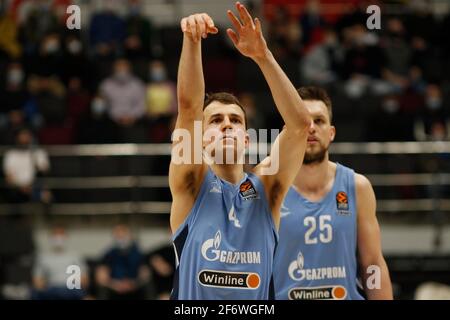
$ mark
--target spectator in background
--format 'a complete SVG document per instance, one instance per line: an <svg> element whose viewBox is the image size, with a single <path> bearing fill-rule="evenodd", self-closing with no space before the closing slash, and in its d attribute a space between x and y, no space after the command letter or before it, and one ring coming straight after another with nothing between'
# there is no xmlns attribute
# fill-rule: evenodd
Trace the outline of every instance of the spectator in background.
<svg viewBox="0 0 450 320"><path fill-rule="evenodd" d="M93 13L90 23L89 34L89 43L92 54L95 61L94 68L94 88L96 89L98 84L106 77L110 75L110 71L112 67L114 60L118 54L121 54L123 50L122 46L126 33L124 20L116 14L118 1L112 0L101 0L100 2L101 6L99 11Z"/></svg>
<svg viewBox="0 0 450 320"><path fill-rule="evenodd" d="M86 144L91 144L112 143L118 140L116 132L116 125L110 118L107 111L107 106L105 100L100 95L96 95L92 100L88 109L81 117L78 127L78 132L77 143Z"/></svg>
<svg viewBox="0 0 450 320"><path fill-rule="evenodd" d="M383 70L383 78L392 84L398 91L406 89L409 85L408 77L410 70L409 70L413 57L413 52L407 40L407 33L404 24L400 18L393 17L388 19L387 24L387 31L382 40L382 46L383 54L386 59Z"/></svg>
<svg viewBox="0 0 450 320"><path fill-rule="evenodd" d="M29 129L23 128L18 131L16 137L16 146L5 153L3 161L3 169L8 189L8 201L15 203L21 203L31 201L41 201L46 203L50 202L52 197L51 193L36 182L36 176L48 173L50 165L47 153L42 149L33 144L33 136Z"/></svg>
<svg viewBox="0 0 450 320"><path fill-rule="evenodd" d="M64 71L66 67L63 54L63 48L61 44L61 38L59 34L55 32L46 35L40 43L39 51L38 54L32 56L28 56L26 60L26 66L29 74L34 74L43 77L57 76L58 78L62 80L64 75Z"/></svg>
<svg viewBox="0 0 450 320"><path fill-rule="evenodd" d="M56 76L44 77L33 75L28 78L28 89L30 94L30 98L25 105L25 110L27 117L31 119L32 122L43 120L45 125L53 125L62 123L65 119L67 110L66 101L66 89L61 81Z"/></svg>
<svg viewBox="0 0 450 320"><path fill-rule="evenodd" d="M172 81L168 79L166 67L163 62L159 60L156 60L151 62L149 70L149 82L147 86L146 92L147 114L151 122L151 141L155 143L162 142L167 142L170 138L171 131L169 130L170 123L177 111L177 107L176 84Z"/></svg>
<svg viewBox="0 0 450 320"><path fill-rule="evenodd" d="M94 85L92 78L92 67L90 61L88 60L86 50L82 41L79 34L73 33L69 33L66 37L64 41L64 57L63 80L65 85L68 86L71 79L78 78L81 83L82 87L91 89Z"/></svg>
<svg viewBox="0 0 450 320"><path fill-rule="evenodd" d="M328 28L324 30L323 36L323 40L306 52L304 58L301 62L301 71L300 73L303 78L303 81L308 84L319 85L326 85L334 82L337 78L337 67L343 53L336 34L333 29Z"/></svg>
<svg viewBox="0 0 450 320"><path fill-rule="evenodd" d="M168 300L173 287L173 280L175 272L176 265L174 249L172 244L167 244L156 249L150 252L148 256L148 261L152 275L152 278L154 283L157 299L162 300Z"/></svg>
<svg viewBox="0 0 450 320"><path fill-rule="evenodd" d="M308 0L306 4L305 9L303 13L300 18L300 22L301 30L303 30L303 35L302 40L304 45L308 46L316 44L322 37L323 28L325 27L326 23L321 15L321 11L320 2L317 0Z"/></svg>
<svg viewBox="0 0 450 320"><path fill-rule="evenodd" d="M97 268L96 273L96 280L99 287L99 299L146 299L146 289L149 279L149 273L148 269L145 265L145 258L141 250L132 237L131 232L128 226L123 224L119 224L114 227L113 232L114 242L102 258L100 264Z"/></svg>
<svg viewBox="0 0 450 320"><path fill-rule="evenodd" d="M82 115L88 111L90 105L91 99L90 95L87 89L83 85L82 81L77 77L70 78L68 83L67 100L67 111L69 117L69 121L76 126Z"/></svg>
<svg viewBox="0 0 450 320"><path fill-rule="evenodd" d="M366 11L367 7L371 4L378 4L379 0L375 0L365 1L363 0L356 3L350 4L345 14L341 16L338 20L335 25L335 30L337 30L339 34L345 34L347 29L359 24L365 25L368 17Z"/></svg>
<svg viewBox="0 0 450 320"><path fill-rule="evenodd" d="M89 33L90 31L90 44L94 51L94 55L98 57L103 57L118 53L122 50L122 44L126 36L125 24L122 18L118 16L116 12L117 8L117 3L113 0L101 0L101 7L100 11L94 13L91 19Z"/></svg>
<svg viewBox="0 0 450 320"><path fill-rule="evenodd" d="M385 142L392 141L413 141L413 119L402 110L398 96L394 95L386 95L381 101L379 109L377 110L369 117L370 121L367 126L366 140L369 141Z"/></svg>
<svg viewBox="0 0 450 320"><path fill-rule="evenodd" d="M124 52L127 59L131 61L138 76L145 80L147 75L145 73L148 67L148 60L152 58L153 54L152 48L155 43L155 37L156 35L150 20L142 14L143 7L140 0L128 0L128 14L125 21L126 29L126 37L124 43Z"/></svg>
<svg viewBox="0 0 450 320"><path fill-rule="evenodd" d="M24 47L24 51L26 55L33 55L37 53L45 37L50 33L59 33L60 27L56 13L52 9L52 0L37 0L27 2L28 10L20 30L20 37Z"/></svg>
<svg viewBox="0 0 450 320"><path fill-rule="evenodd" d="M345 50L343 63L340 69L342 78L346 80L345 85L345 91L348 97L355 99L362 97L366 93L369 88L385 95L390 89L386 88L387 84L381 85L376 80L380 79L383 62L383 55L379 48L378 43L379 39L374 33L368 32L366 26L361 24L356 24L343 30L343 46Z"/></svg>
<svg viewBox="0 0 450 320"><path fill-rule="evenodd" d="M148 140L147 133L147 128L144 128L143 117L146 111L145 90L145 84L139 79L132 74L131 66L128 60L124 59L117 59L114 65L114 74L102 82L100 88L100 93L107 103L108 109L108 113L112 120L118 125L122 142L144 142ZM145 133L141 132L145 129Z"/></svg>
<svg viewBox="0 0 450 320"><path fill-rule="evenodd" d="M276 8L274 19L271 22L268 29L268 39L269 47L273 48L272 50L277 60L282 60L289 58L298 59L301 54L302 46L301 42L303 33L299 24L293 21L288 10L285 6L280 6Z"/></svg>
<svg viewBox="0 0 450 320"><path fill-rule="evenodd" d="M6 1L1 1L0 4L0 58L4 57L8 58L12 58L16 59L20 57L22 53L22 47L18 40L18 28L12 16L7 9L7 5Z"/></svg>
<svg viewBox="0 0 450 320"><path fill-rule="evenodd" d="M11 145L15 144L15 133L20 129L26 126L25 116L22 110L12 110L5 116L2 115L2 121L0 129L0 144Z"/></svg>
<svg viewBox="0 0 450 320"><path fill-rule="evenodd" d="M25 73L20 62L12 62L7 66L6 77L6 82L4 90L0 88L0 131L1 129L0 140L2 144L14 144L14 138L13 134L15 130L25 125L25 116L23 111L27 98L27 92L25 86Z"/></svg>
<svg viewBox="0 0 450 320"><path fill-rule="evenodd" d="M21 62L13 62L8 64L6 72L6 82L5 89L1 91L1 103L0 107L1 113L7 113L13 110L21 110L25 103L27 98L27 94L25 86L25 73L22 66Z"/></svg>
<svg viewBox="0 0 450 320"><path fill-rule="evenodd" d="M426 87L424 106L415 122L415 138L419 141L439 141L450 140L450 109L445 101L441 90L439 86L435 84L431 84Z"/></svg>
<svg viewBox="0 0 450 320"><path fill-rule="evenodd" d="M38 252L33 273L33 288L32 299L37 300L80 300L86 298L86 291L88 284L88 274L86 266L81 257L75 253L67 251L67 235L64 227L54 227L51 231L49 239L50 251L49 253ZM80 288L68 288L68 283L77 285L76 281L67 281L71 273L67 273L69 266L75 266L79 268L81 276L79 280Z"/></svg>

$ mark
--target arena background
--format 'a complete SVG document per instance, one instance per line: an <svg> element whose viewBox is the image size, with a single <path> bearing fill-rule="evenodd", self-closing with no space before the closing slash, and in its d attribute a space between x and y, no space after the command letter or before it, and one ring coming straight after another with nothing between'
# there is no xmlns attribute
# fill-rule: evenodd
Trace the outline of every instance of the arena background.
<svg viewBox="0 0 450 320"><path fill-rule="evenodd" d="M148 274L142 299L161 298L152 261L156 249L170 245L169 220L170 196L167 179L171 129L176 112L174 87L182 37L179 27L179 18L197 12L209 12L221 32L203 42L204 68L207 91L227 90L237 94L247 108L251 128L278 128L282 126L263 78L255 65L237 53L223 31L229 26L225 13L235 1L217 0L80 1L60 0L49 1L1 0L0 23L0 156L15 148L15 134L27 126L34 136L33 149L43 148L48 154L51 169L36 175L33 195L28 199L10 197L11 185L7 182L4 165L0 189L0 297L7 299L30 299L36 264L42 254L51 251L50 230L56 226L64 227L67 236L66 249L83 260L89 280L89 298L98 298L99 287L95 271L106 251L113 244L112 229L117 224L127 224L139 246ZM332 98L337 137L331 149L331 158L367 176L374 186L378 201L378 218L381 226L383 251L391 273L395 299L429 297L450 299L448 289L439 285L450 284L450 76L450 2L444 0L394 1L323 1L256 0L244 2L261 21L266 38L278 61L296 86L311 84L326 87ZM105 84L118 58L131 62L140 101L130 101L143 109L127 116L128 122L117 117L108 104L117 98ZM81 7L81 30L67 30L65 10L71 3ZM368 30L366 8L374 3L381 8L381 30ZM13 170L23 170L13 164Z"/></svg>

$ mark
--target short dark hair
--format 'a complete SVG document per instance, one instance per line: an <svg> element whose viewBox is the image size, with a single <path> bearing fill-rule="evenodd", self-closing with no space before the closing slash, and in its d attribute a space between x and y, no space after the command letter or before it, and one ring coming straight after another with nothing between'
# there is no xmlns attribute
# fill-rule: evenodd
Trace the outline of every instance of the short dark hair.
<svg viewBox="0 0 450 320"><path fill-rule="evenodd" d="M300 96L303 100L313 100L322 101L326 106L329 114L330 122L331 124L332 120L332 103L330 98L327 92L323 88L312 86L307 86L305 87L301 87L297 90Z"/></svg>
<svg viewBox="0 0 450 320"><path fill-rule="evenodd" d="M240 102L238 98L234 95L230 93L224 92L217 92L215 93L210 93L205 95L204 105L203 106L203 110L205 110L208 105L215 101L217 101L223 104L233 104L238 105L241 109L243 111L244 115L245 128L247 129L248 125L247 120L247 115L245 109Z"/></svg>

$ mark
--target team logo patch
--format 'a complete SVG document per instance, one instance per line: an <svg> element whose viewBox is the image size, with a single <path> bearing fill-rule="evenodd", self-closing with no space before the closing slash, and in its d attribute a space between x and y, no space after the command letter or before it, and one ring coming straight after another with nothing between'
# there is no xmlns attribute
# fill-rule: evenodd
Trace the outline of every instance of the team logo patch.
<svg viewBox="0 0 450 320"><path fill-rule="evenodd" d="M202 270L198 275L198 280L201 285L210 287L214 287L236 289L248 289L253 290L259 287L261 282L260 277L257 273L247 272L231 272L216 270Z"/></svg>
<svg viewBox="0 0 450 320"><path fill-rule="evenodd" d="M338 214L343 215L348 215L350 214L348 201L348 197L346 193L346 192L341 191L336 194L336 202Z"/></svg>
<svg viewBox="0 0 450 320"><path fill-rule="evenodd" d="M339 286L332 286L310 287L301 287L293 288L289 291L288 295L290 300L344 300L347 296L347 291L345 287L337 285Z"/></svg>
<svg viewBox="0 0 450 320"><path fill-rule="evenodd" d="M244 200L255 199L259 198L258 197L258 194L255 188L249 179L248 178L245 182L240 185L240 193Z"/></svg>

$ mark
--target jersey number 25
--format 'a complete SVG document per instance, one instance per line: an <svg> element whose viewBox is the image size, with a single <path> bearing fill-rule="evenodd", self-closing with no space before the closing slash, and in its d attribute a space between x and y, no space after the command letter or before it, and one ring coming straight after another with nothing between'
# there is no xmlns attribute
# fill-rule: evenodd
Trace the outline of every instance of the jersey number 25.
<svg viewBox="0 0 450 320"><path fill-rule="evenodd" d="M328 243L332 241L332 227L330 223L331 221L331 215L322 215L318 217L319 223L319 236L317 239L317 235L313 235L317 227L317 221L315 217L311 216L305 217L304 224L308 229L305 234L305 244L317 244L319 239L321 243Z"/></svg>

